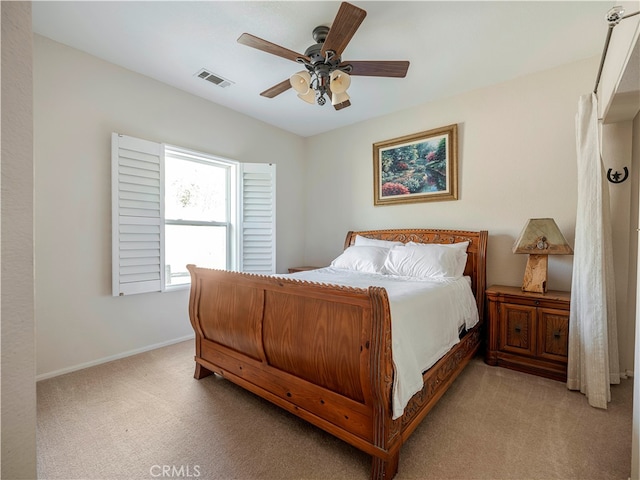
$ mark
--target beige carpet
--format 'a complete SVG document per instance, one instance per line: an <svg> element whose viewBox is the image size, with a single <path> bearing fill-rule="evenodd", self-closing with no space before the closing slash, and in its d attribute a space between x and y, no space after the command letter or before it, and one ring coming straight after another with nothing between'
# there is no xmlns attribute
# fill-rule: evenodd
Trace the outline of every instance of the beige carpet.
<svg viewBox="0 0 640 480"><path fill-rule="evenodd" d="M38 383L38 471L40 479L128 479L180 478L257 480L262 479L369 479L370 457L225 380L211 376L199 381L193 379L193 343L186 342L50 379ZM627 480L630 470L632 411L632 379L612 388L613 399L607 412L589 407L583 395L568 391L563 383L486 365L478 358L472 362L402 448L397 480L410 479L534 479Z"/></svg>

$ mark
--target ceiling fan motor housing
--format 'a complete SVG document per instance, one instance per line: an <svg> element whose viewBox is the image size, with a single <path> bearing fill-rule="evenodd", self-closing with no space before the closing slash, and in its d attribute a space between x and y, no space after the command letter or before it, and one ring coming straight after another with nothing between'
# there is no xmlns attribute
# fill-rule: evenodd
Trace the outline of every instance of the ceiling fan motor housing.
<svg viewBox="0 0 640 480"><path fill-rule="evenodd" d="M324 42L329 32L329 27L323 26L318 26L313 31L312 36L317 43L312 45L305 50L305 56L309 57L311 65L325 64L328 65L334 70L341 62L341 57L336 55L335 52L329 50L322 54L322 50Z"/></svg>
<svg viewBox="0 0 640 480"><path fill-rule="evenodd" d="M318 43L324 43L329 31L329 27L322 25L315 27L312 33L312 36L314 40Z"/></svg>

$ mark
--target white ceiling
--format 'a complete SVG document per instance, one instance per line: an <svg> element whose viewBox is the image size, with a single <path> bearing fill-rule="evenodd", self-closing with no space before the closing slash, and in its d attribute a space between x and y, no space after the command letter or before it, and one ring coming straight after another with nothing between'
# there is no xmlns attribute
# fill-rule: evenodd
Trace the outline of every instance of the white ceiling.
<svg viewBox="0 0 640 480"><path fill-rule="evenodd" d="M411 64L405 79L354 76L349 91L352 106L336 112L331 105L311 105L299 100L291 89L270 100L258 94L302 69L299 64L237 43L237 39L244 31L302 54L314 42L310 33L317 25L330 25L340 5L337 1L261 1L211 1L77 2L35 1L32 8L34 32L216 103L302 136L309 136L392 112L601 54L607 31L606 13L614 5L613 1L469 1L351 1L368 12L367 16L342 55L343 60L409 60ZM202 67L234 82L229 88L220 88L195 76Z"/></svg>

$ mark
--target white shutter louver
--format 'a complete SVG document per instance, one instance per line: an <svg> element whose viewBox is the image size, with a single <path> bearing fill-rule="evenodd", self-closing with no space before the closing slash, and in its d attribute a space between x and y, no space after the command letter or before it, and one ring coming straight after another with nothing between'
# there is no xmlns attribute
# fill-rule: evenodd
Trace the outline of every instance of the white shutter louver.
<svg viewBox="0 0 640 480"><path fill-rule="evenodd" d="M112 275L114 296L161 291L164 284L163 273L163 243L164 237L162 160L164 148L161 144L113 133L112 138Z"/></svg>
<svg viewBox="0 0 640 480"><path fill-rule="evenodd" d="M275 216L275 164L249 164L245 163L240 165L240 195L242 202L240 210L241 221L240 226L241 237L240 256L240 270L247 273L270 274L276 273L276 266L275 233L276 229Z"/></svg>

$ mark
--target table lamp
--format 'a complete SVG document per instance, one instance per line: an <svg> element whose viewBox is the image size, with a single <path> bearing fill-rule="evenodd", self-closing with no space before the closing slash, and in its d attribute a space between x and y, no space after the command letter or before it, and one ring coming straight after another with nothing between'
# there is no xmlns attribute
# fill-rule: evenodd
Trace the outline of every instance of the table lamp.
<svg viewBox="0 0 640 480"><path fill-rule="evenodd" d="M522 254L529 254L524 275L522 290L528 292L546 293L547 287L548 255L574 254L555 222L552 218L540 218L538 219L529 219L513 247L513 253Z"/></svg>

